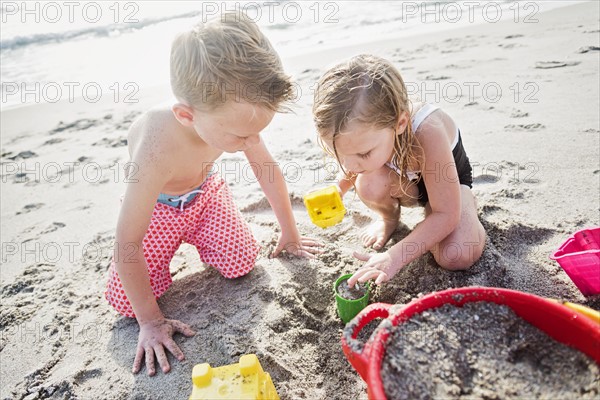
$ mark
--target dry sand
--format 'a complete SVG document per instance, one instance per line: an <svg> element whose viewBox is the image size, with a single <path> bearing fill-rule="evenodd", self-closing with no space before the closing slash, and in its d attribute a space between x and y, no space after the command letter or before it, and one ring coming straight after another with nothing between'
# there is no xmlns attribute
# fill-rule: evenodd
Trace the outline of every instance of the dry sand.
<svg viewBox="0 0 600 400"><path fill-rule="evenodd" d="M352 272L360 265L350 255L358 247L357 230L371 219L372 215L351 192L344 200L349 213L340 225L323 231L311 224L300 202L302 194L324 183L328 176L327 161L315 142L308 89L329 64L354 54L368 52L394 60L407 82L458 83L464 94L457 102L439 101L460 126L465 147L473 165L480 217L490 237L482 259L468 272L454 273L441 270L428 255L405 267L392 282L378 289L371 300L403 304L418 295L445 288L473 285L497 286L583 303L600 310L600 298L585 299L549 255L574 230L599 224L599 51L584 49L599 46L598 2L589 2L539 14L537 24L507 21L452 30L436 34L375 42L283 60L304 90L294 115L278 116L262 136L286 173L300 230L326 242L326 253L315 262L284 257L270 261L266 256L275 236L274 217L260 189L240 156L226 156L222 169L247 220L264 248L252 274L237 280L225 280L214 270L201 264L194 249L183 245L171 264L175 282L159 303L166 316L189 322L198 334L190 339L176 337L188 359L173 363L172 372L151 377L130 374L139 328L134 320L118 317L102 298L113 242L120 195L124 190L122 165L128 160L125 142L128 125L139 113L168 96L168 87L142 91L139 104L54 104L20 108L2 112L2 259L0 328L1 398L156 399L187 398L191 390L191 371L194 364L207 362L214 366L236 362L241 354L256 352L283 399L366 399L365 385L346 361L339 346L342 324L335 314L332 284L340 274ZM498 83L504 92L495 104L485 99L479 89L471 100L465 82ZM391 243L406 236L423 215L420 209L403 209L402 224ZM40 166L40 176L15 174L10 168L15 165ZM519 83L519 100L515 99L514 83Z"/></svg>

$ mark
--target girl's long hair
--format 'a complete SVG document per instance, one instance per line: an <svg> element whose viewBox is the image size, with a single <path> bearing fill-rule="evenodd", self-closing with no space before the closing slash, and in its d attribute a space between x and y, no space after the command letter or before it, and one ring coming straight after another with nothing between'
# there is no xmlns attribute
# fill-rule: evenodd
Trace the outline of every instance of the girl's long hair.
<svg viewBox="0 0 600 400"><path fill-rule="evenodd" d="M401 132L396 131L401 114L406 112L410 117L412 106L403 80L397 69L388 61L376 56L363 54L354 57L328 70L320 79L314 96L313 115L321 146L337 160L343 170L335 145L335 138L345 130L350 122L357 122L382 129L391 128L396 132L391 162L400 173L399 179L409 181L407 174L408 165L422 165L422 159L418 156L420 147L413 134L410 118L405 130ZM333 144L333 154L324 146L323 139L331 140Z"/></svg>

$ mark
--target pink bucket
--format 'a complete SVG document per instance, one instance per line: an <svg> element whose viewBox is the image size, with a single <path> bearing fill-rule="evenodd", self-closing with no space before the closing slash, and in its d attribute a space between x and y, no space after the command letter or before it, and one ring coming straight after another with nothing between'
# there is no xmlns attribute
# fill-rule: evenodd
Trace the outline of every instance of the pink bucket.
<svg viewBox="0 0 600 400"><path fill-rule="evenodd" d="M565 241L556 252L550 256L551 259L556 260L582 293L583 295L588 296L595 295L600 293L600 227L582 229L576 232Z"/></svg>

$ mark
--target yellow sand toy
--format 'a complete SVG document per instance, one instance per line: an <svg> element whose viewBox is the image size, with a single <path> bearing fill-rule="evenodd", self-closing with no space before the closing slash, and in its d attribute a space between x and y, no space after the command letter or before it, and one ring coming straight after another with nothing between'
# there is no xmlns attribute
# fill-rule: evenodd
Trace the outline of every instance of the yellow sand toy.
<svg viewBox="0 0 600 400"><path fill-rule="evenodd" d="M580 313L589 318L600 326L600 312L585 306L578 304L565 301L548 298L548 300L559 303L575 311Z"/></svg>
<svg viewBox="0 0 600 400"><path fill-rule="evenodd" d="M340 194L336 185L332 185L327 187L309 192L304 198L304 203L311 219L314 224L322 228L330 227L342 221L346 211Z"/></svg>
<svg viewBox="0 0 600 400"><path fill-rule="evenodd" d="M280 400L269 374L263 370L255 354L242 355L238 364L233 364L221 367L213 368L207 363L195 365L192 373L193 389L189 400L218 400L225 399L230 400L234 399L238 400Z"/></svg>

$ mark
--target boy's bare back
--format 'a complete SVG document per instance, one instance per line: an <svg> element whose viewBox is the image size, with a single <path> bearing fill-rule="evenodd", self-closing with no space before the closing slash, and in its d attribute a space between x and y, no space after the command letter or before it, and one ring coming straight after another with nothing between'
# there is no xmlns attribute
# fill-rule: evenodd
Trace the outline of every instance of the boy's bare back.
<svg viewBox="0 0 600 400"><path fill-rule="evenodd" d="M144 173L146 168L155 178L156 186L161 186L158 192L175 195L179 195L191 191L204 182L215 160L221 155L222 151L211 147L201 140L193 129L185 127L179 123L169 107L151 109L134 122L128 134L128 148L130 156L130 161L134 163L136 176ZM158 174L153 174L149 171L160 171Z"/></svg>

